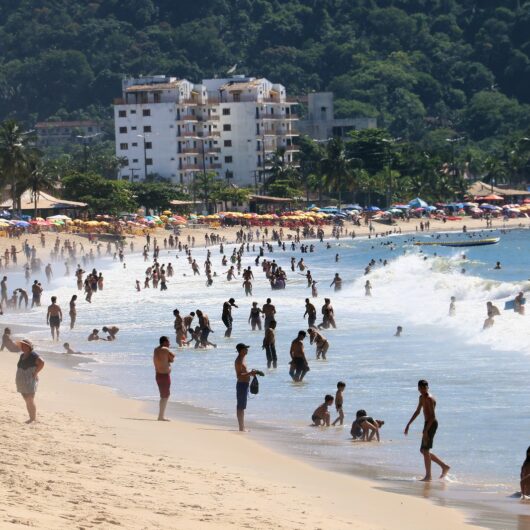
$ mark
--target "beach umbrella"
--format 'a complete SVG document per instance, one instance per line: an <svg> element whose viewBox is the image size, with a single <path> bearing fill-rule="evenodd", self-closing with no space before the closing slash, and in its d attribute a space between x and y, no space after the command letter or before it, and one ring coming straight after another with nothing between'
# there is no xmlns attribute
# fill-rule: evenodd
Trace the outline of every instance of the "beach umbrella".
<svg viewBox="0 0 530 530"><path fill-rule="evenodd" d="M381 211L379 210L381 209L376 206L370 206L365 209L367 211L374 212Z"/></svg>
<svg viewBox="0 0 530 530"><path fill-rule="evenodd" d="M408 205L400 204L396 204L392 206L395 208L402 209L408 209L411 207Z"/></svg>
<svg viewBox="0 0 530 530"><path fill-rule="evenodd" d="M495 201L501 200L505 199L501 196L493 194L491 194L481 198L481 200L490 201Z"/></svg>
<svg viewBox="0 0 530 530"><path fill-rule="evenodd" d="M30 226L30 224L29 222L20 220L21 221L17 221L13 224L17 227L26 227Z"/></svg>
<svg viewBox="0 0 530 530"><path fill-rule="evenodd" d="M434 206L428 206L425 208L429 211L435 211L437 208Z"/></svg>
<svg viewBox="0 0 530 530"><path fill-rule="evenodd" d="M495 210L497 207L494 206L489 204L481 204L480 207L481 209L486 210Z"/></svg>
<svg viewBox="0 0 530 530"><path fill-rule="evenodd" d="M60 220L60 221L71 220L71 218L65 215L53 215L55 216L51 216L47 217L47 220L53 221Z"/></svg>
<svg viewBox="0 0 530 530"><path fill-rule="evenodd" d="M418 197L409 202L409 206L413 208L426 208L428 205L425 201Z"/></svg>

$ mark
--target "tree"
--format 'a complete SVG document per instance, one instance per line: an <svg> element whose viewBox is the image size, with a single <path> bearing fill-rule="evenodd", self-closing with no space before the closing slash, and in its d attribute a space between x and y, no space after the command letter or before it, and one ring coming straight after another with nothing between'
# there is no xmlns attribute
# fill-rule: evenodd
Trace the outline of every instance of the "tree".
<svg viewBox="0 0 530 530"><path fill-rule="evenodd" d="M19 124L13 120L8 120L0 125L0 168L2 181L4 186L9 184L11 187L12 208L14 213L20 195L24 191L18 184L22 182L28 176L29 170L29 163L32 155L35 156L35 150L30 146L31 137L23 132Z"/></svg>
<svg viewBox="0 0 530 530"><path fill-rule="evenodd" d="M220 185L220 183L215 172L207 172L205 173L200 173L195 176L192 186L194 197L197 197L203 201L207 212L210 213L210 201L212 194L216 192Z"/></svg>
<svg viewBox="0 0 530 530"><path fill-rule="evenodd" d="M29 167L29 172L24 183L31 191L32 196L34 203L34 217L37 217L38 198L41 192L50 192L55 190L58 182L56 174L52 171L40 160L31 160Z"/></svg>
<svg viewBox="0 0 530 530"><path fill-rule="evenodd" d="M342 197L342 192L345 186L352 187L354 182L353 177L353 172L352 159L348 157L343 141L339 138L333 138L328 143L326 147L326 154L322 161L323 169L325 176L325 181L328 187L336 190L338 194L338 208L341 209Z"/></svg>
<svg viewBox="0 0 530 530"><path fill-rule="evenodd" d="M227 204L229 201L233 204L242 204L248 201L251 191L246 188L240 188L235 186L225 185L221 185L218 189L214 190L212 194L212 199L218 202L223 202L225 211L228 209Z"/></svg>
<svg viewBox="0 0 530 530"><path fill-rule="evenodd" d="M160 211L171 207L170 201L176 199L183 199L190 198L180 188L172 184L156 182L141 182L132 184L131 183L130 187L138 204L144 207L148 210Z"/></svg>
<svg viewBox="0 0 530 530"><path fill-rule="evenodd" d="M133 212L138 208L138 204L135 200L133 193L128 182L122 181L114 181L108 180L94 173L73 173L64 177L62 182L63 186L63 193L65 198L85 202L88 204L88 210L94 214L106 214L117 215L123 212Z"/></svg>

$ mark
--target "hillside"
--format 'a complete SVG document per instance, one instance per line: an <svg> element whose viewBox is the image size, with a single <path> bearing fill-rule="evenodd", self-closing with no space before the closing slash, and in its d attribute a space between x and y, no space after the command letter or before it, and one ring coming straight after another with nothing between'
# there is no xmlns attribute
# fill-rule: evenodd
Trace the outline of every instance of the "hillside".
<svg viewBox="0 0 530 530"><path fill-rule="evenodd" d="M239 74L262 75L286 85L292 95L327 89L336 92L338 114L343 117L365 115L374 116L395 135L417 141L436 128L455 131L487 146L495 135L496 139L526 128L530 118L530 3L514 0L269 0L95 0L22 0L18 2L0 0L0 118L13 117L29 123L50 117L109 116L111 99L119 94L122 75L167 73L198 80L205 76L222 75L237 62Z"/></svg>

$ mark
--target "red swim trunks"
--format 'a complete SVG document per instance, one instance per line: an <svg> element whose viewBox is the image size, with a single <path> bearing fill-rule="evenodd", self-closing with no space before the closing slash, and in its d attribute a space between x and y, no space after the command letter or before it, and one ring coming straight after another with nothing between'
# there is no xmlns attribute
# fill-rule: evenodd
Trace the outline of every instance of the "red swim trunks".
<svg viewBox="0 0 530 530"><path fill-rule="evenodd" d="M159 390L161 398L169 398L170 394L170 387L171 383L170 374L166 374L156 373L156 380Z"/></svg>

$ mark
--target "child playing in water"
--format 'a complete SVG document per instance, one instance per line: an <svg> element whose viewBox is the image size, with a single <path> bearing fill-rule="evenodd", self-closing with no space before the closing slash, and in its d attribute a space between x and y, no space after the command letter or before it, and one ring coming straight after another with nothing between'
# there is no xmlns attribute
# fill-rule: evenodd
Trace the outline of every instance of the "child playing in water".
<svg viewBox="0 0 530 530"><path fill-rule="evenodd" d="M345 382L339 381L337 384L337 390L335 398L335 406L337 411L339 415L332 425L335 426L338 422L342 426L344 421L343 402L343 392L346 386Z"/></svg>
<svg viewBox="0 0 530 530"><path fill-rule="evenodd" d="M334 400L333 396L329 395L326 395L323 403L313 412L312 419L314 426L319 426L324 425L330 427L330 414L327 408L332 405Z"/></svg>

